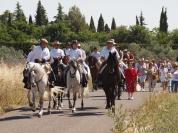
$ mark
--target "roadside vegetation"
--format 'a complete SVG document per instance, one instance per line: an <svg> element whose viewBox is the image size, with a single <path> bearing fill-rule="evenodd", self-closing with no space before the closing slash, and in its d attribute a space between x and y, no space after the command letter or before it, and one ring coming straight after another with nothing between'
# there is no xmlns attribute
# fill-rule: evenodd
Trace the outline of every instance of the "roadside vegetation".
<svg viewBox="0 0 178 133"><path fill-rule="evenodd" d="M159 94L155 94L151 95L149 99L139 108L135 110L127 112L123 111L120 107L115 115L110 113L110 115L113 119L115 124L113 130L114 133L163 133L178 133L178 125L177 127L178 119L178 95L176 94L161 93Z"/></svg>

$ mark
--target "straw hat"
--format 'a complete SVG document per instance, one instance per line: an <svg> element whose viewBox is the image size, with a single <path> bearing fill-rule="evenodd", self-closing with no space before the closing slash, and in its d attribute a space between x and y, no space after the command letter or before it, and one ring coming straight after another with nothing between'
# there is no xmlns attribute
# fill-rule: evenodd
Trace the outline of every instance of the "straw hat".
<svg viewBox="0 0 178 133"><path fill-rule="evenodd" d="M46 43L47 45L48 43L47 39L43 38L39 41Z"/></svg>
<svg viewBox="0 0 178 133"><path fill-rule="evenodd" d="M112 43L114 46L116 44L114 39L111 39L106 42L108 43Z"/></svg>

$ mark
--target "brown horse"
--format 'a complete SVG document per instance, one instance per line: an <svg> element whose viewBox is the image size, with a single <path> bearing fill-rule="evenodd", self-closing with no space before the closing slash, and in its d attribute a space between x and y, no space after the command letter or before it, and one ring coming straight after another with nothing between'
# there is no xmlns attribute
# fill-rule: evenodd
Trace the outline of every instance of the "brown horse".
<svg viewBox="0 0 178 133"><path fill-rule="evenodd" d="M100 67L101 66L98 60L96 60L98 59L92 56L89 56L88 59L88 63L91 73L92 78L93 88L95 90L97 90L97 86L96 82L98 75Z"/></svg>

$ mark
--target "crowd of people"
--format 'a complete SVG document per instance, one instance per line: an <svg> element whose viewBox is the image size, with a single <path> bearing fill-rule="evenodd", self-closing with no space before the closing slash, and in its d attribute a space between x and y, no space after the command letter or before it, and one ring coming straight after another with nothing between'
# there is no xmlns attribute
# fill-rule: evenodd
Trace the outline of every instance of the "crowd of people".
<svg viewBox="0 0 178 133"><path fill-rule="evenodd" d="M153 59L151 60L147 60L143 58L139 59L135 59L135 55L126 49L122 51L117 49L115 45L116 45L114 39L110 39L112 40L107 41L106 46L99 51L98 47L93 48L89 55L95 57L98 61L102 63L106 61L108 57L110 52L112 53L116 53L116 56L119 62L119 64L118 68L124 83L123 88L127 90L128 92L128 98L130 99L134 99L133 94L136 90L136 88L139 84L141 88L141 91L145 91L145 83L147 80L148 84L148 87L150 92L154 91L157 83L161 81L161 88L162 86L164 92L168 90L171 94L173 92L177 92L178 86L178 62L175 61L165 60L158 61ZM60 48L61 43L58 41L53 42L52 44L52 48L50 51L48 48L48 41L45 39L41 39L39 45L37 46L33 46L30 53L29 53L27 58L27 62L32 62L43 63L47 62L51 63L56 59L63 59L65 56L67 60L75 59L80 63L81 63L87 68L89 68L86 62L86 58L87 58L85 51L81 47L80 43L79 42L75 40L70 43L70 42L66 43L64 49ZM103 69L101 68L99 73L101 73ZM87 73L87 69L86 69L86 73ZM25 88L27 87L26 85Z"/></svg>

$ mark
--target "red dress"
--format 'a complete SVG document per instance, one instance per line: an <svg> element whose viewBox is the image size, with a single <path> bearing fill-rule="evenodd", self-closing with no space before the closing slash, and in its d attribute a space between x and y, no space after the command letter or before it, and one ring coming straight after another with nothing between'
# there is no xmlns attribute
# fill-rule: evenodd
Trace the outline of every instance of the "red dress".
<svg viewBox="0 0 178 133"><path fill-rule="evenodd" d="M128 92L133 93L135 91L136 87L137 74L137 70L134 68L127 68L125 71L125 77L127 90Z"/></svg>

